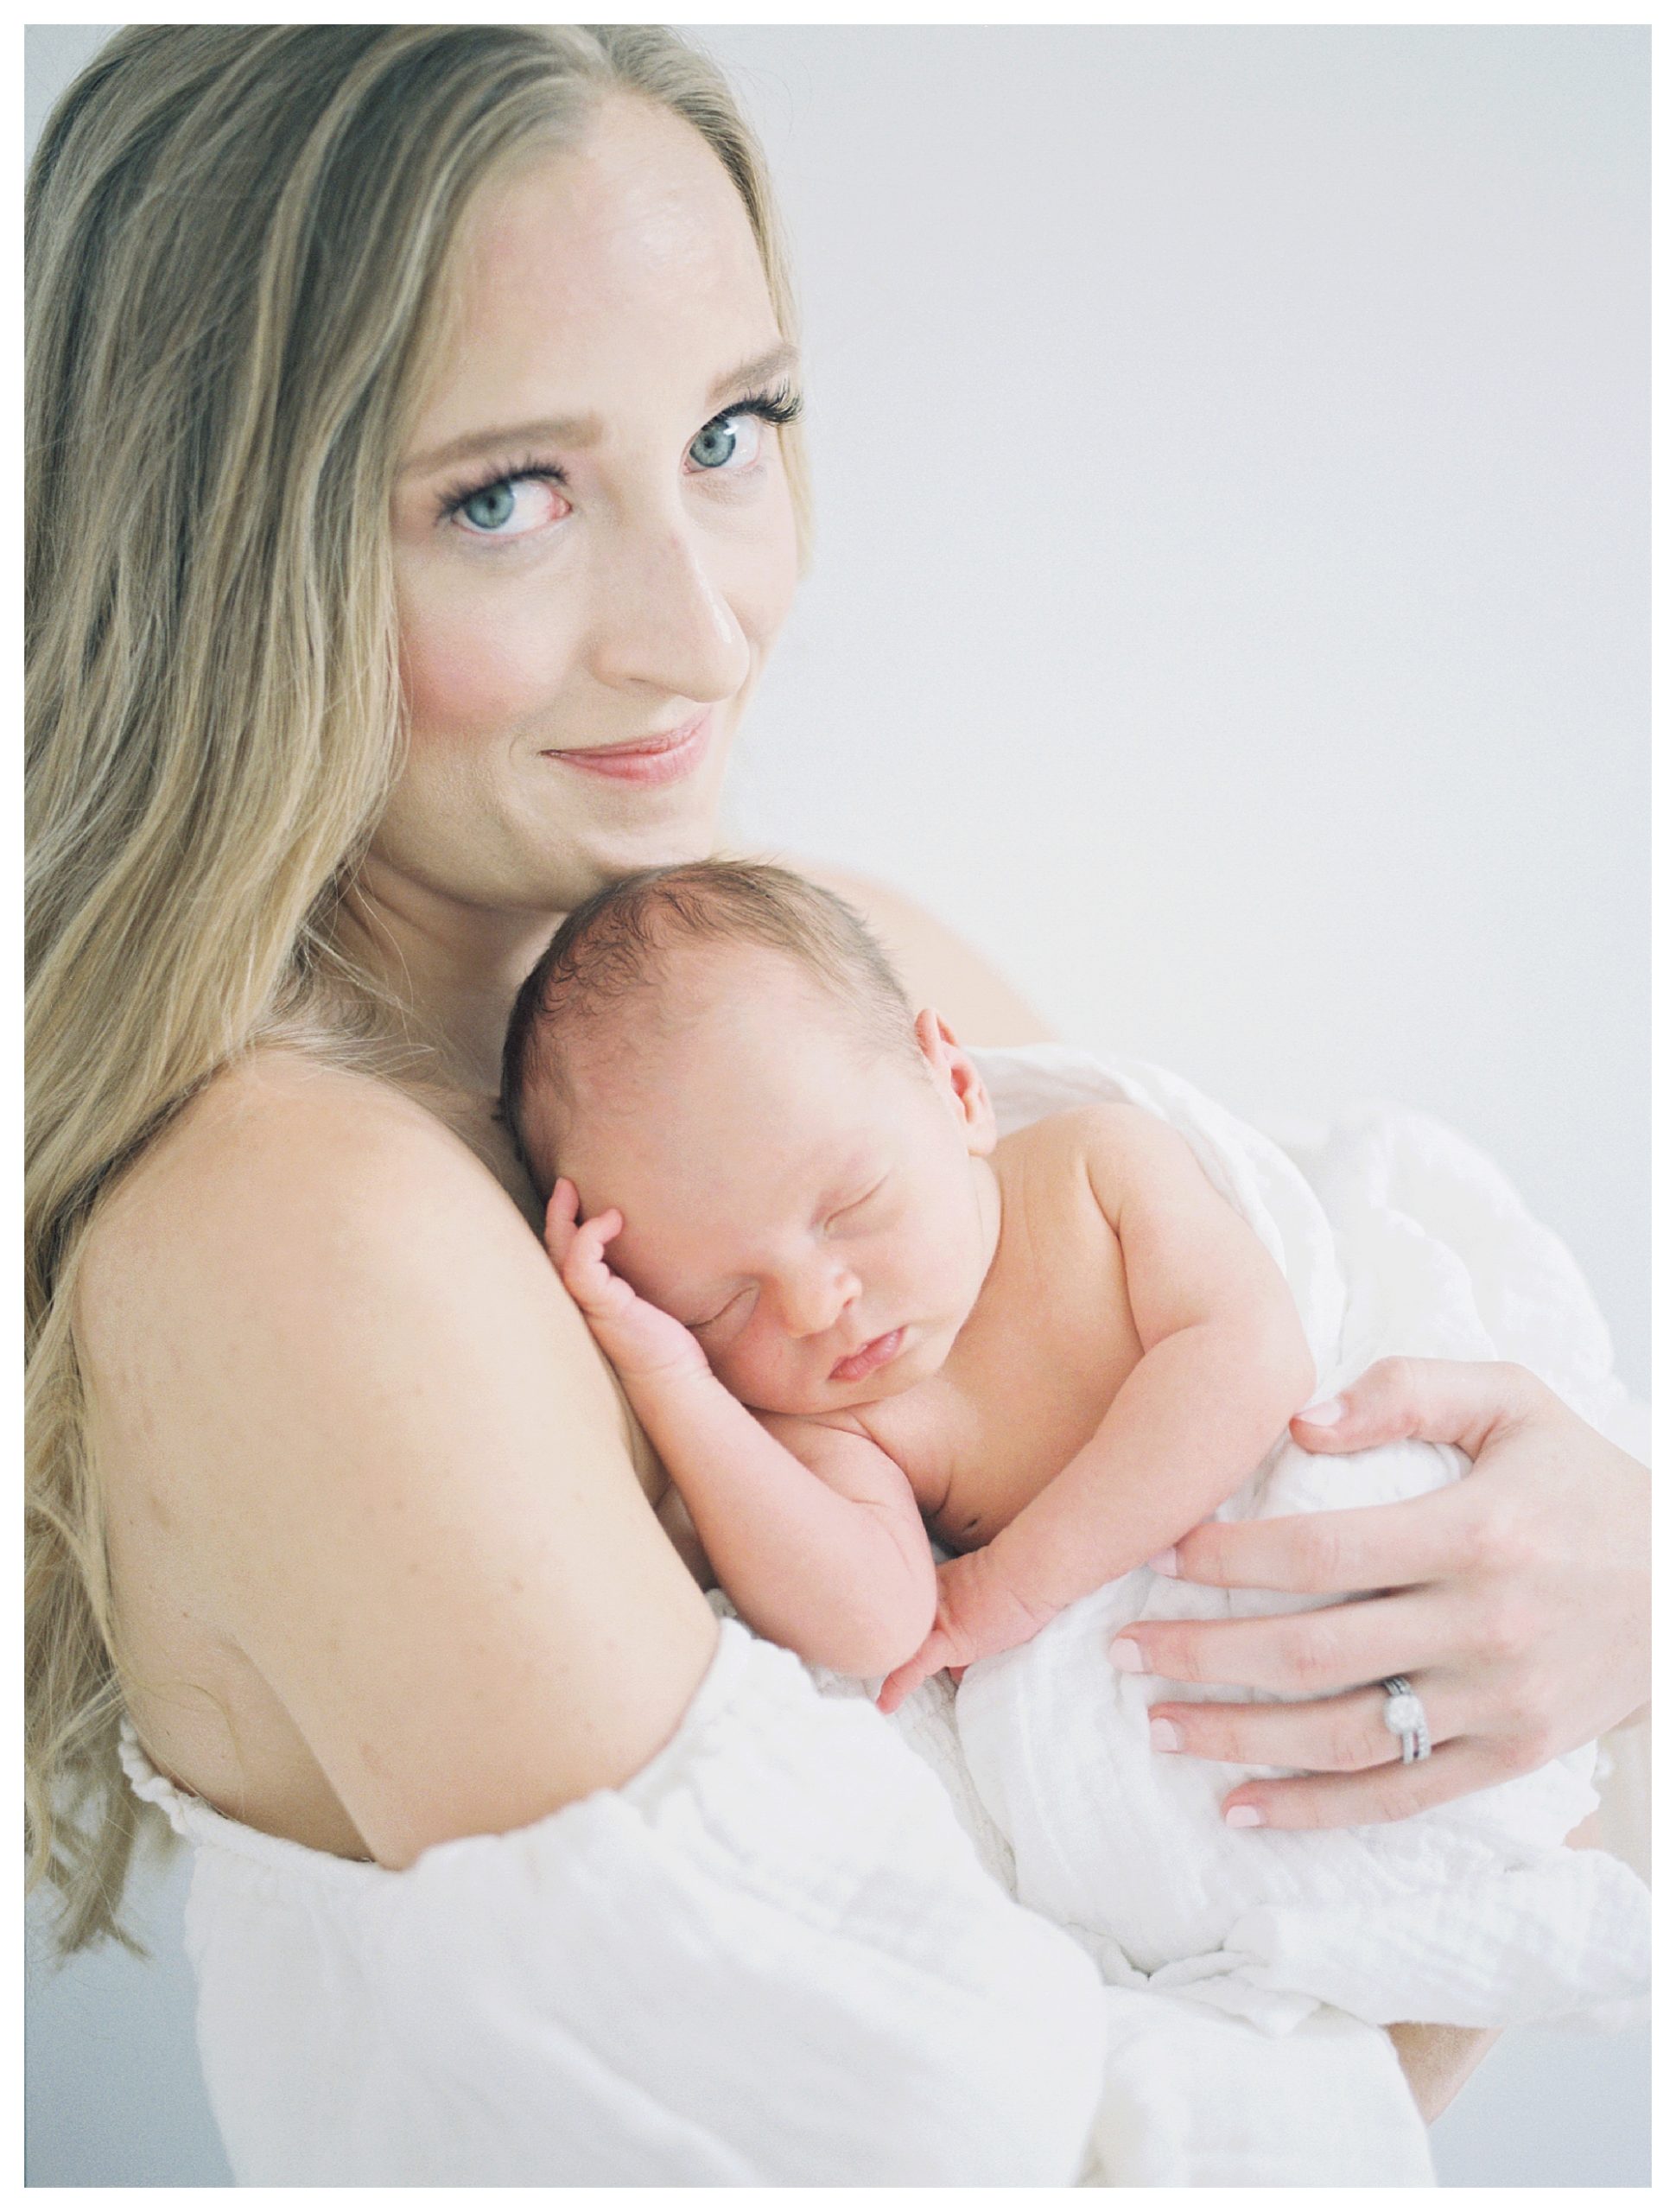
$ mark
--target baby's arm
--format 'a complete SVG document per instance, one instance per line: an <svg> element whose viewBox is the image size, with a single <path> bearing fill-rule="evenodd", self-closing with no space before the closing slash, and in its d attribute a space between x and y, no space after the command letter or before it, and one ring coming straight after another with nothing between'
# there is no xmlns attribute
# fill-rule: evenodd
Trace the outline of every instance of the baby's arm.
<svg viewBox="0 0 1676 2212"><path fill-rule="evenodd" d="M640 1297L606 1264L604 1248L622 1225L614 1208L577 1226L575 1188L562 1179L549 1210L547 1246L682 1497L715 1573L746 1623L811 1662L862 1678L887 1673L919 1648L933 1619L935 1567L917 1503L903 1471L867 1438L803 1420L752 1414L715 1378L695 1336L678 1321Z"/></svg>
<svg viewBox="0 0 1676 2212"><path fill-rule="evenodd" d="M1139 1109L1114 1106L1087 1110L1084 1160L1092 1194L1121 1243L1130 1306L1143 1351L1089 1442L988 1544L941 1569L936 1624L923 1650L886 1685L879 1702L889 1711L925 1675L1025 1641L1063 1607L1163 1550L1222 1503L1251 1474L1315 1387L1315 1368L1286 1281L1251 1228L1211 1186L1184 1141L1164 1122Z"/></svg>

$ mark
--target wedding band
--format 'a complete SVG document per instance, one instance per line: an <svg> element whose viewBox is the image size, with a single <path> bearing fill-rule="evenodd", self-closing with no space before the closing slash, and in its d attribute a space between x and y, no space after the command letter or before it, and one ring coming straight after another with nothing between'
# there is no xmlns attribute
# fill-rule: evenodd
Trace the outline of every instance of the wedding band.
<svg viewBox="0 0 1676 2212"><path fill-rule="evenodd" d="M1423 1704L1406 1678L1400 1675L1386 1679L1381 1686L1387 1694L1382 1714L1386 1728L1400 1739L1402 1762L1407 1764L1431 1756L1432 1744Z"/></svg>

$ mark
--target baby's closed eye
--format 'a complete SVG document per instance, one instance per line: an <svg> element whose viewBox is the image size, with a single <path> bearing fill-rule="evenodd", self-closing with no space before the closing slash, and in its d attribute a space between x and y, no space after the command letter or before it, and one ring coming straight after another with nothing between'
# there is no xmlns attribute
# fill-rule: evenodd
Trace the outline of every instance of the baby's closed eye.
<svg viewBox="0 0 1676 2212"><path fill-rule="evenodd" d="M829 1229L835 1223L844 1221L861 1213L883 1194L890 1178L886 1175L880 1178L869 1187L835 1208L826 1217L825 1226Z"/></svg>
<svg viewBox="0 0 1676 2212"><path fill-rule="evenodd" d="M700 1333L715 1329L732 1317L736 1319L742 1318L745 1309L741 1302L751 1296L749 1287L743 1287L720 1307L710 1313L707 1318L689 1321L685 1325L692 1332Z"/></svg>

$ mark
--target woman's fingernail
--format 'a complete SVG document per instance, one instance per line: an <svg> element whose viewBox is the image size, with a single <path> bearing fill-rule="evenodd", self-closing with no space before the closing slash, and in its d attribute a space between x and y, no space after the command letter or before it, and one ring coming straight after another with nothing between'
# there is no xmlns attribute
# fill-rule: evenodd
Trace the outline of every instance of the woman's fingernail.
<svg viewBox="0 0 1676 2212"><path fill-rule="evenodd" d="M1146 1562L1149 1568L1157 1573L1169 1577L1177 1577L1178 1573L1176 1548L1171 1547L1156 1554Z"/></svg>
<svg viewBox="0 0 1676 2212"><path fill-rule="evenodd" d="M1114 1666L1121 1671L1135 1673L1145 1672L1145 1663L1140 1647L1132 1641L1120 1637L1110 1645L1110 1656Z"/></svg>
<svg viewBox="0 0 1676 2212"><path fill-rule="evenodd" d="M1180 1749L1180 1738L1178 1730L1173 1723L1165 1719L1152 1719L1149 1729L1151 1745L1153 1750L1164 1752L1174 1752Z"/></svg>
<svg viewBox="0 0 1676 2212"><path fill-rule="evenodd" d="M1235 1828L1249 1828L1264 1825L1265 1816L1260 1808L1248 1803L1230 1807L1224 1814L1225 1825Z"/></svg>
<svg viewBox="0 0 1676 2212"><path fill-rule="evenodd" d="M1315 1403L1302 1409L1296 1418L1314 1426L1333 1426L1342 1419L1346 1410L1345 1400L1336 1396Z"/></svg>

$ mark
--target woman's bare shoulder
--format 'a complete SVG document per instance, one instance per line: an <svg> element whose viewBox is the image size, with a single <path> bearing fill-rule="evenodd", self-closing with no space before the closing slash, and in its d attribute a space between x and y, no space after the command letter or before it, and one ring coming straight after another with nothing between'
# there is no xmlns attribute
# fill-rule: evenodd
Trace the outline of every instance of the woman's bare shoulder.
<svg viewBox="0 0 1676 2212"><path fill-rule="evenodd" d="M428 1156L441 1168L452 1160L464 1166L472 1155L445 1123L393 1083L292 1047L273 1046L251 1052L218 1074L183 1107L124 1174L115 1204L123 1215L143 1215L154 1206L172 1210L183 1198L224 1187L257 1202L276 1179L302 1175L305 1185L321 1185L385 1159Z"/></svg>
<svg viewBox="0 0 1676 2212"><path fill-rule="evenodd" d="M409 1243L426 1217L466 1210L486 1225L522 1228L517 1205L467 1146L440 1119L390 1083L290 1048L257 1051L221 1072L199 1092L123 1173L97 1209L80 1275L78 1323L97 1338L102 1320L131 1278L143 1282L152 1300L219 1274L232 1258L291 1253L300 1264L333 1269L352 1262L361 1244Z"/></svg>
<svg viewBox="0 0 1676 2212"><path fill-rule="evenodd" d="M1007 1046L1052 1040L1052 1032L1017 988L966 941L907 894L870 877L802 858L793 863L808 878L854 906L882 940L915 1006L934 1005L964 1044L980 1046Z"/></svg>
<svg viewBox="0 0 1676 2212"><path fill-rule="evenodd" d="M209 1087L124 1182L101 1220L79 1315L98 1450L135 1528L143 1493L173 1529L166 1567L207 1627L247 1660L279 1702L374 1854L398 1865L443 1837L512 1826L636 1770L672 1726L708 1650L714 1624L636 1482L612 1379L519 1210L467 1145L413 1102L373 1081L270 1053Z"/></svg>

